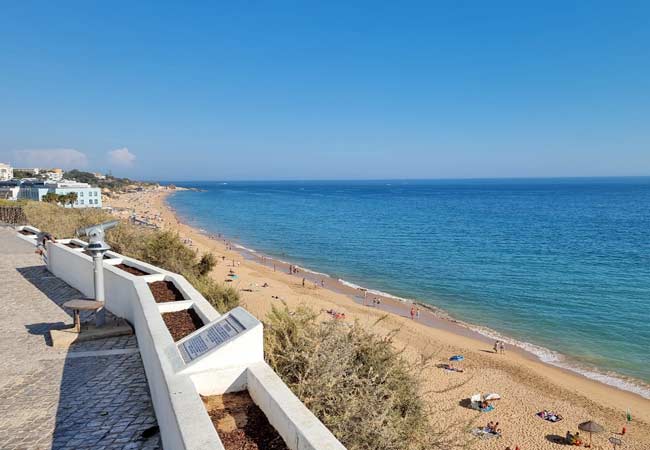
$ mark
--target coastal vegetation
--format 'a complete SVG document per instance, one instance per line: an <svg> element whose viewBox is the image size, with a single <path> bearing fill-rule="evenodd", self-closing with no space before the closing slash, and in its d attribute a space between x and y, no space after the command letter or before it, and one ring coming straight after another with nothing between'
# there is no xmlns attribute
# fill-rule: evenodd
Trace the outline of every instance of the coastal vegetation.
<svg viewBox="0 0 650 450"><path fill-rule="evenodd" d="M355 323L350 324L335 320L321 320L316 312L305 306L291 310L286 306L273 308L265 320L265 354L268 362L295 394L334 434L349 450L418 450L451 448L455 446L447 437L448 430L437 429L428 406L423 400L424 382L419 375L427 361L412 362L396 349L391 335L381 336ZM107 233L107 241L115 251L183 275L220 312L225 312L239 305L239 293L233 288L220 283L208 275L217 261L211 253L201 255L185 245L176 232L155 230L123 222ZM50 203L26 202L23 207L29 223L60 238L72 237L79 228L115 218L103 210L64 208Z"/></svg>
<svg viewBox="0 0 650 450"><path fill-rule="evenodd" d="M72 192L65 194L57 194L53 192L49 192L42 197L42 201L47 203L51 203L58 204L64 206L68 205L72 206L77 200L77 193Z"/></svg>
<svg viewBox="0 0 650 450"><path fill-rule="evenodd" d="M239 295L235 289L221 284L208 275L216 263L214 255L207 253L199 256L197 251L187 247L176 232L149 229L122 222L118 226L107 233L107 241L114 251L182 275L220 312L225 312L239 305ZM38 202L24 202L23 209L29 223L38 228L49 232L59 239L73 237L77 229L114 219L114 217L105 211L93 208L63 208L54 203Z"/></svg>
<svg viewBox="0 0 650 450"><path fill-rule="evenodd" d="M116 177L108 173L104 178L98 178L94 173L82 171L75 169L65 172L65 178L67 179L90 184L90 185L97 186L103 189L108 189L111 191L121 191L133 185L148 185L151 183L146 183L134 181L127 178Z"/></svg>
<svg viewBox="0 0 650 450"><path fill-rule="evenodd" d="M290 311L286 306L274 307L265 320L265 354L268 362L296 395L333 433L350 450L420 450L453 447L441 429L437 431L422 396L424 389L423 381L418 375L426 361L412 363L395 348L391 335L383 337L369 331L357 323L349 324L336 320L319 321L317 312L305 306Z"/></svg>

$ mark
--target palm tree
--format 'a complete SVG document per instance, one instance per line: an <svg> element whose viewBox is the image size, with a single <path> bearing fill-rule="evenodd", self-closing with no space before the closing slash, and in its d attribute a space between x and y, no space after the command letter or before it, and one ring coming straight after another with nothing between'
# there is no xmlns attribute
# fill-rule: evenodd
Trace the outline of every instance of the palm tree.
<svg viewBox="0 0 650 450"><path fill-rule="evenodd" d="M59 203L60 201L60 196L52 192L49 192L43 196L42 199L43 202L52 203Z"/></svg>
<svg viewBox="0 0 650 450"><path fill-rule="evenodd" d="M72 207L76 201L77 201L78 197L77 193L73 192L68 193L63 196L63 201L64 205L67 204L71 206Z"/></svg>

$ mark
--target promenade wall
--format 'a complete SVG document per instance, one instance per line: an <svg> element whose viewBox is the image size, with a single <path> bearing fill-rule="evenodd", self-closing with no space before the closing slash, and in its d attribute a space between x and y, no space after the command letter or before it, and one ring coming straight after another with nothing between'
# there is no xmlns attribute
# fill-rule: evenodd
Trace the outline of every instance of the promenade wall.
<svg viewBox="0 0 650 450"><path fill-rule="evenodd" d="M135 330L164 447L168 449L189 450L220 450L224 448L201 400L201 395L214 395L247 390L253 400L292 450L341 450L345 448L332 434L298 399L264 360L263 347L263 324L241 307L220 315L195 288L182 276L134 259L109 251L103 263L106 310L128 321ZM94 298L94 275L92 258L84 253L87 243L76 238L47 243L47 260L48 270L90 298ZM204 336L211 328L229 320L241 325L242 331L211 349L190 359L181 349L188 349L193 338ZM175 343L163 320L162 313L193 308L205 325L188 336ZM184 300L157 304L147 283L155 281L171 281L183 295ZM19 232L24 229L35 233L39 231L32 227L18 227L19 237L35 244L35 234L28 235ZM125 264L148 273L138 277L119 268L118 264ZM70 248L69 243L74 243L80 247Z"/></svg>

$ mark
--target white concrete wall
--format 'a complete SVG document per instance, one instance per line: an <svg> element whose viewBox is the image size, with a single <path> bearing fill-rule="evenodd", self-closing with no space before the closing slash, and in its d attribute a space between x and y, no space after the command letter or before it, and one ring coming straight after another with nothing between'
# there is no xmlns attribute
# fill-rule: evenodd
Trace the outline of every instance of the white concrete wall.
<svg viewBox="0 0 650 450"><path fill-rule="evenodd" d="M164 448L182 450L187 449L224 450L219 438L191 379L179 373L185 365L162 318L160 311L147 284L147 279L173 276L176 285L190 291L179 276L129 258L104 260L104 276L106 308L114 314L129 321L135 330L141 355L147 378ZM49 243L48 270L89 297L94 297L94 278L92 258L61 243ZM151 273L157 271L166 273L148 276L135 276L113 266L123 261ZM202 298L190 302L209 306L206 300ZM204 317L214 317L219 314L214 311Z"/></svg>
<svg viewBox="0 0 650 450"><path fill-rule="evenodd" d="M35 234L31 235L24 235L21 233L17 233L17 237L30 243L34 245L36 245L36 236ZM34 227L28 226L20 226L15 229L18 231L26 230L24 231L30 231L34 233L38 233L40 230Z"/></svg>
<svg viewBox="0 0 650 450"><path fill-rule="evenodd" d="M234 338L200 356L187 364L183 370L184 373L189 374L214 369L244 368L250 365L264 360L263 347L263 327L261 323L243 308L239 307L229 312L226 316L231 315L244 325L245 330ZM177 342L178 346L202 331L198 330ZM201 386L196 387L201 391Z"/></svg>
<svg viewBox="0 0 650 450"><path fill-rule="evenodd" d="M103 260L106 308L114 314L129 321L135 330L164 447L168 450L223 450L222 444L199 396L248 390L254 402L258 405L292 450L340 450L345 449L329 431L300 401L263 360L263 329L261 323L241 307L228 312L246 326L246 331L188 364L185 363L162 318L161 313L193 308L207 325L222 316L181 276L133 259L111 252L113 259ZM48 270L89 297L94 297L92 258L81 250L67 247L61 243L48 243ZM157 304L146 282L168 279L174 283L187 300ZM113 266L123 262L152 274L144 276L135 276Z"/></svg>
<svg viewBox="0 0 650 450"><path fill-rule="evenodd" d="M264 413L271 424L280 434L289 448L293 450L345 450L345 448L323 424L304 405L291 391L265 361L249 366L247 372L247 388L251 397Z"/></svg>
<svg viewBox="0 0 650 450"><path fill-rule="evenodd" d="M47 242L48 256L48 270L56 276L64 280L70 285L81 292L85 297L94 298L94 279L93 268L91 258L80 252L66 246L59 242L55 243Z"/></svg>

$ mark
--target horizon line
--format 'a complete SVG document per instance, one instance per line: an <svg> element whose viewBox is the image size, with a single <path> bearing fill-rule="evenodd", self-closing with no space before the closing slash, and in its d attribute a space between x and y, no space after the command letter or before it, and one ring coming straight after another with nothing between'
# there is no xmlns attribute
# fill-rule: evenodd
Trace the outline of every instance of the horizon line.
<svg viewBox="0 0 650 450"><path fill-rule="evenodd" d="M142 179L141 181L149 182L170 183L213 182L231 182L235 183L244 182L357 182L414 181L486 181L529 180L578 180L601 179L618 179L641 178L650 178L650 175L608 175L586 176L545 176L527 177L523 176L519 177L460 177L438 178L314 178L310 179L298 178L288 178L266 179L259 178L241 179L180 179L174 180L152 179Z"/></svg>

